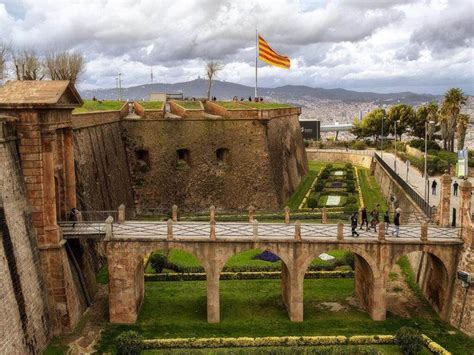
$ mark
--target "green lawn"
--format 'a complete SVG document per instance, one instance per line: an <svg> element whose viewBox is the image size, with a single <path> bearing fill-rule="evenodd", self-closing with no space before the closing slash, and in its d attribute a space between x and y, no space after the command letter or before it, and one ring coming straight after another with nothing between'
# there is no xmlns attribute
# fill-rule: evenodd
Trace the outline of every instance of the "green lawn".
<svg viewBox="0 0 474 355"><path fill-rule="evenodd" d="M357 167L359 180L365 206L366 206L369 211L375 208L377 204L380 204L382 212L383 211L387 210L388 206L387 207L386 200L382 193L379 185L374 176L371 176L368 169L360 167Z"/></svg>
<svg viewBox="0 0 474 355"><path fill-rule="evenodd" d="M168 282L147 282L145 288L145 297L137 323L133 325L108 325L102 334L99 350L105 351L111 348L115 338L120 332L131 329L137 331L145 338L203 337L276 336L321 335L357 335L394 334L401 326L409 326L417 328L454 354L471 354L474 347L474 341L443 322L436 318L419 318L415 315L411 318L402 318L388 313L386 321L376 322L371 320L367 314L348 305L347 298L353 295L353 279L307 279L304 284L304 322L298 323L290 322L281 298L281 281L275 280L220 281L221 323L209 324L206 320L206 281ZM332 312L319 308L320 302L338 302L347 307L346 311Z"/></svg>
<svg viewBox="0 0 474 355"><path fill-rule="evenodd" d="M185 109L190 110L196 109L197 110L202 110L202 109L200 101L192 101L176 100L174 102Z"/></svg>
<svg viewBox="0 0 474 355"><path fill-rule="evenodd" d="M263 109L268 109L287 108L293 108L294 106L287 104L282 103L266 102L256 102L244 101L243 103L248 106L255 108L265 110Z"/></svg>
<svg viewBox="0 0 474 355"><path fill-rule="evenodd" d="M304 178L290 198L287 203L287 206L293 211L297 211L300 204L306 194L312 183L317 176L319 172L325 165L324 163L315 161L308 161L308 168L309 168L308 172Z"/></svg>
<svg viewBox="0 0 474 355"><path fill-rule="evenodd" d="M264 268L268 267L280 270L281 266L281 261L271 262L254 258L263 251L256 249L252 249L235 255L230 258L225 265L226 268L249 268L248 272L255 268L261 267ZM193 255L187 252L177 249L172 249L169 251L168 258L169 262L178 266L181 268L201 268L202 266L198 259ZM333 265L335 266L342 266L347 264L346 259L349 252L342 250L334 250L327 253L335 257L335 259L331 261L324 261L319 258L314 259L311 265L317 267L324 268L328 268ZM147 273L155 273L155 272L149 263L144 271ZM166 272L175 272L172 270L163 270ZM164 253L164 251L159 251L160 253Z"/></svg>
<svg viewBox="0 0 474 355"><path fill-rule="evenodd" d="M139 103L144 109L155 110L159 110L163 109L163 102L159 101L142 101L144 102L139 102Z"/></svg>
<svg viewBox="0 0 474 355"><path fill-rule="evenodd" d="M81 113L97 111L116 110L120 110L125 103L124 101L102 101L102 103L97 102L99 101L88 100L84 100L84 105L73 110L73 113Z"/></svg>
<svg viewBox="0 0 474 355"><path fill-rule="evenodd" d="M216 103L221 106L227 109L235 109L244 110L249 109L249 107L239 102L231 101L218 101L214 103Z"/></svg>

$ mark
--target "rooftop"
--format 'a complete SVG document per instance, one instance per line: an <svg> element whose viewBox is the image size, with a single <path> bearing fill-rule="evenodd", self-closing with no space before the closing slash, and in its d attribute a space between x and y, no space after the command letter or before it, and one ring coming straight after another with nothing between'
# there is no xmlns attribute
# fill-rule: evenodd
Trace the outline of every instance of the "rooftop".
<svg viewBox="0 0 474 355"><path fill-rule="evenodd" d="M48 106L55 105L65 107L76 107L82 105L82 99L72 84L68 81L63 81L40 80L36 81L9 81L2 87L0 87L0 107L18 106L22 107L27 106Z"/></svg>

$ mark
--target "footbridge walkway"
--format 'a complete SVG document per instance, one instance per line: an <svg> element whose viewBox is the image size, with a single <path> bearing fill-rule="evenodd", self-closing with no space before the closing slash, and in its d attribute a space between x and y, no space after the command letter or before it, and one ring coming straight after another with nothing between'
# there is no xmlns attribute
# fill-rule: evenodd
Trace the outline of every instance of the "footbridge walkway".
<svg viewBox="0 0 474 355"><path fill-rule="evenodd" d="M109 274L109 311L110 321L116 323L135 323L144 295L144 258L155 250L181 249L190 253L199 259L206 273L207 283L207 322L215 323L220 321L219 282L220 274L229 258L241 252L253 249L268 250L279 256L282 261L281 279L283 300L291 321L303 322L303 283L305 274L312 261L322 253L337 249L347 250L355 254L355 293L363 307L374 320L384 320L386 313L385 289L390 271L400 257L413 252L426 252L430 273L421 290L443 319L448 317L458 256L463 244L461 237L462 230L454 228L445 228L425 223L401 226L400 237L395 237L385 230L383 223L379 224L377 233L364 231L357 238L351 237L351 231L348 224L283 223L235 222L216 222L215 217L209 222L178 222L170 219L166 222L125 220L120 212L115 220L111 215L103 222L64 222L60 224L64 238L93 238L105 242Z"/></svg>

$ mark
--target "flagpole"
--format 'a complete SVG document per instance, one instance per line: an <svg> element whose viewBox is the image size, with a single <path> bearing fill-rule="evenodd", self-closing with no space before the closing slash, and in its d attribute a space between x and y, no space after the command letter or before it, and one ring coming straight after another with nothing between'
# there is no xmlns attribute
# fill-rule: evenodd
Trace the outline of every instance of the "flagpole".
<svg viewBox="0 0 474 355"><path fill-rule="evenodd" d="M256 28L256 49L255 54L256 52L255 63L255 98L258 97L258 93L257 89L258 85L257 66L258 60L258 31Z"/></svg>

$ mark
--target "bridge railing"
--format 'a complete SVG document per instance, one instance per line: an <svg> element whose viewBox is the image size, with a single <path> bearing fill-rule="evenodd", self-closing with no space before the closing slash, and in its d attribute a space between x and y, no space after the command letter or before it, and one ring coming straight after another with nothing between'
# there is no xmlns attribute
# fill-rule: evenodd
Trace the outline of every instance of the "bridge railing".
<svg viewBox="0 0 474 355"><path fill-rule="evenodd" d="M432 216L433 209L425 199L417 192L401 177L376 153L374 155L375 159L400 186L426 215L430 219Z"/></svg>

